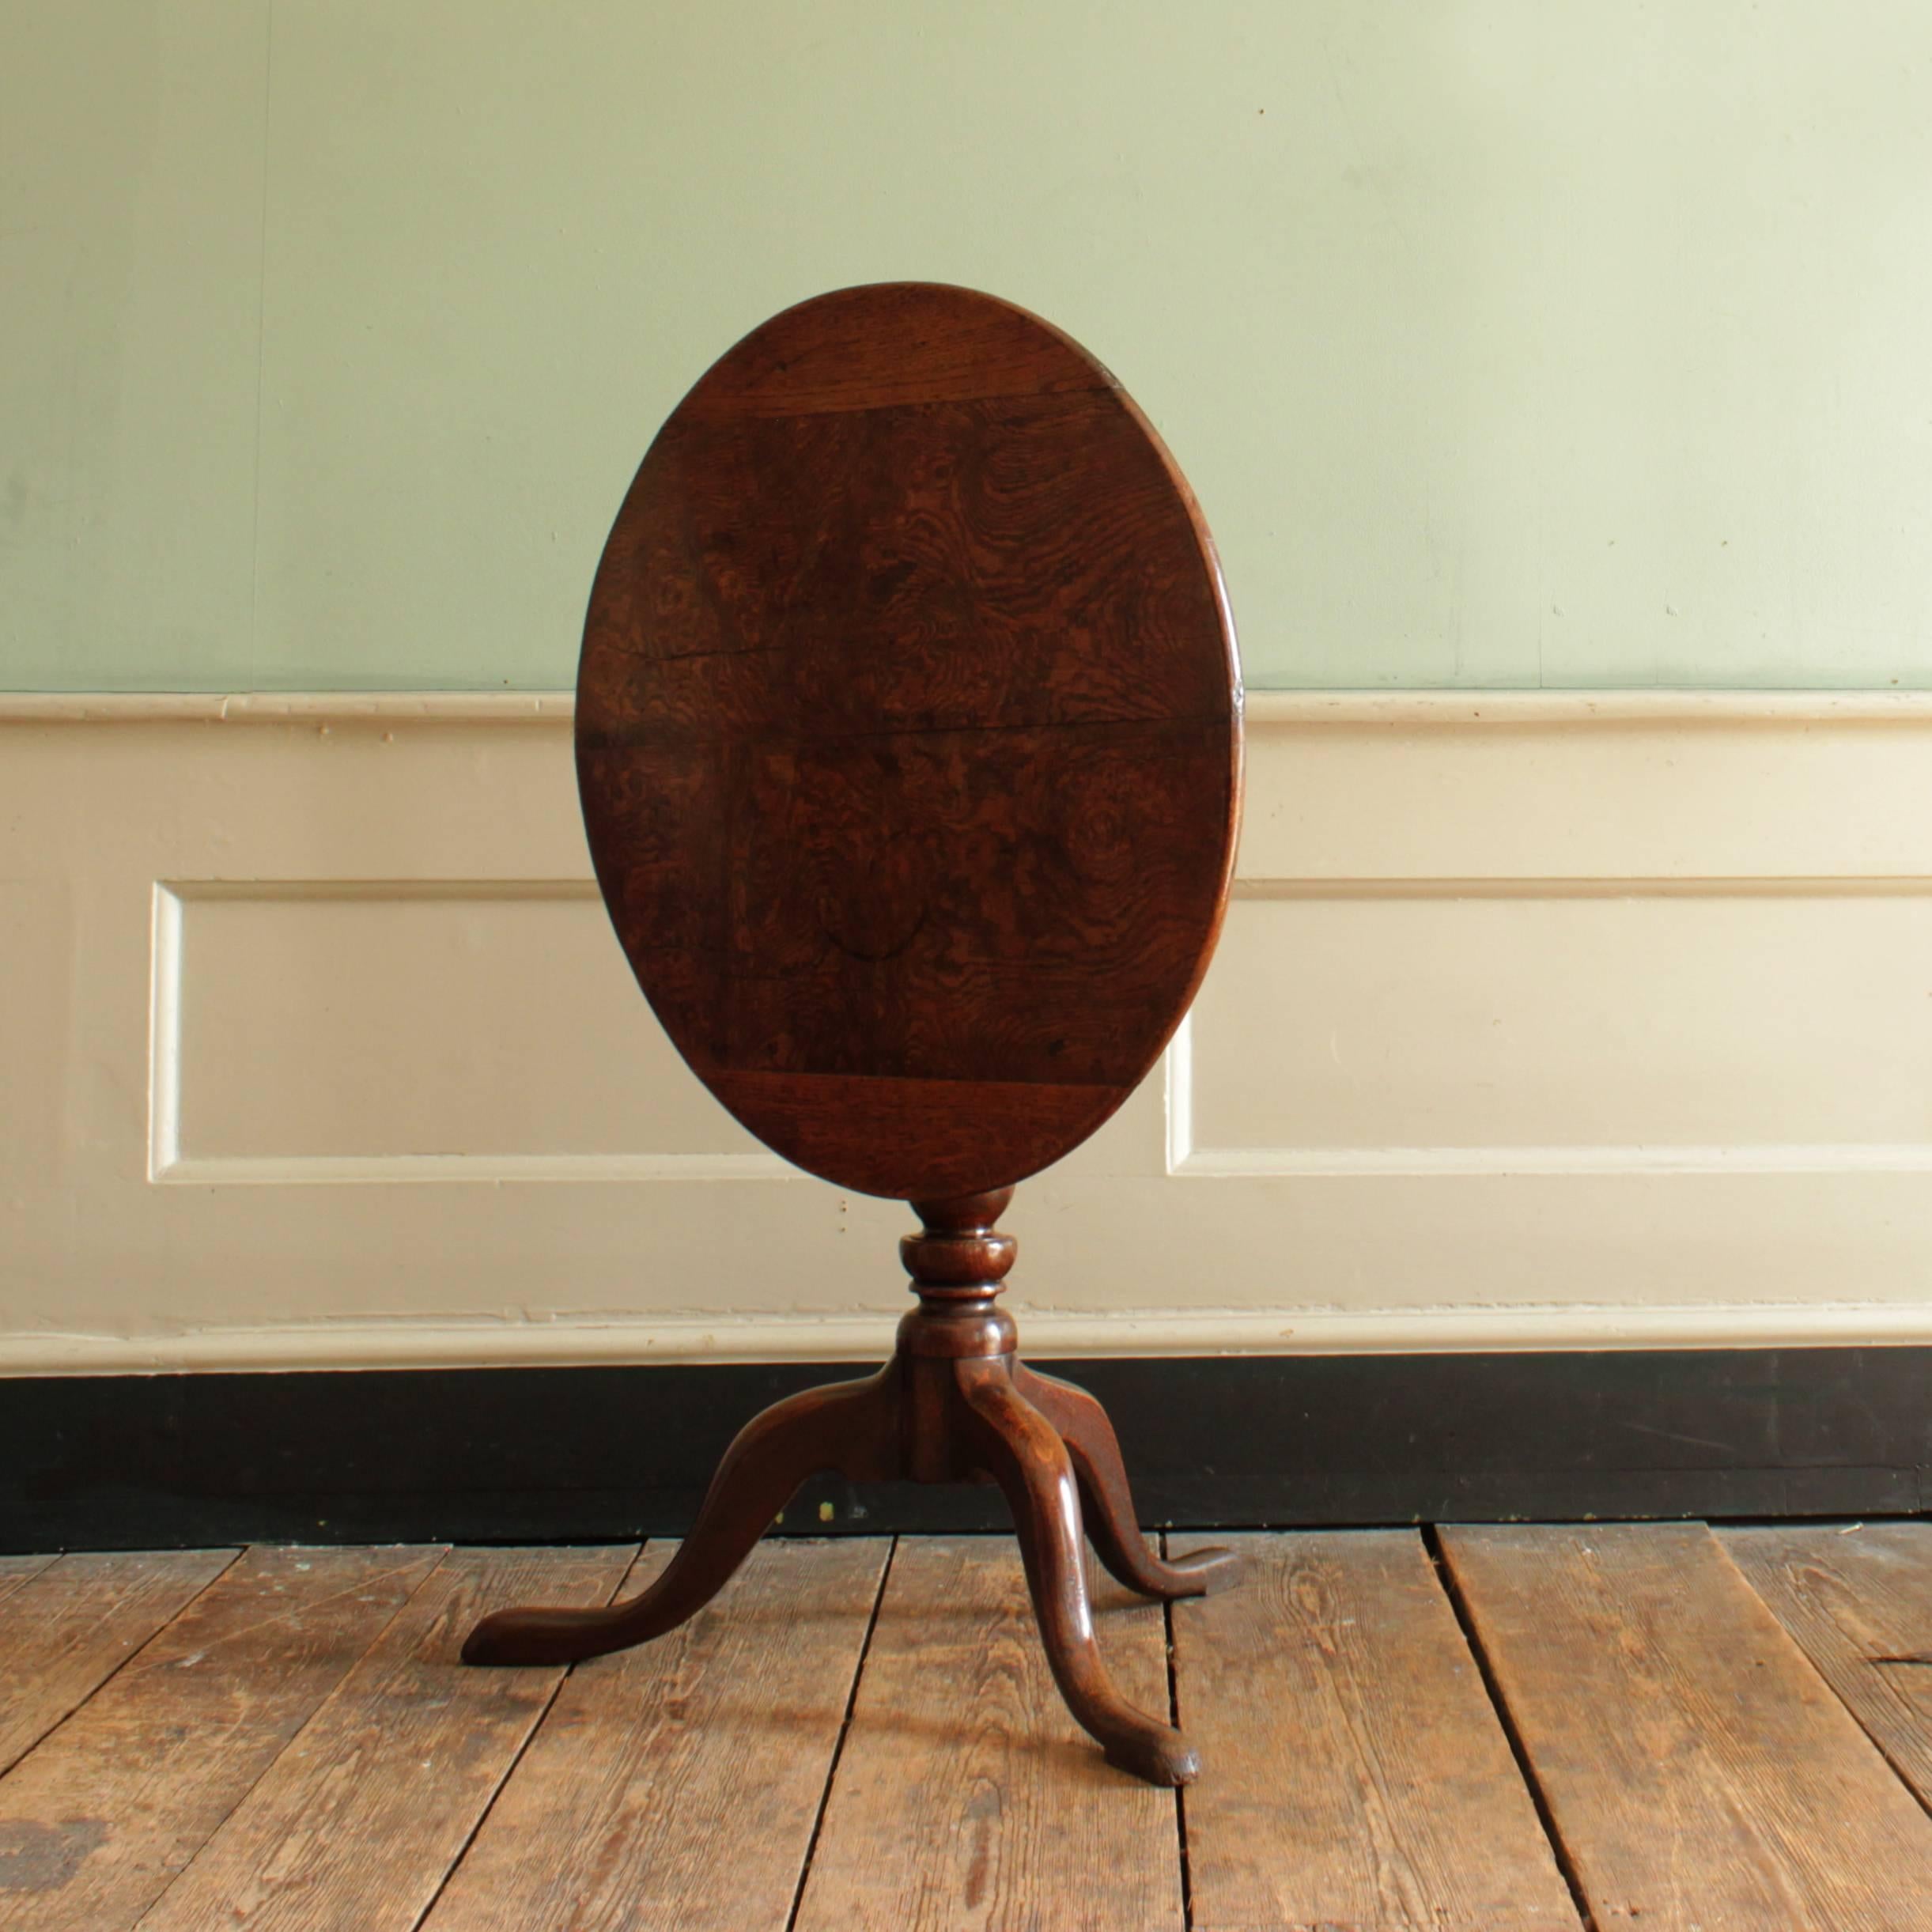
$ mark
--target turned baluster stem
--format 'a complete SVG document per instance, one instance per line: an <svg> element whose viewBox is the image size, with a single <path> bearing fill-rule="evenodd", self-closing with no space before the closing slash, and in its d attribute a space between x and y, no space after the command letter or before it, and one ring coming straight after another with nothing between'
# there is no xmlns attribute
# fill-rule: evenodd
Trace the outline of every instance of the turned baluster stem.
<svg viewBox="0 0 1932 1932"><path fill-rule="evenodd" d="M994 1304L1017 1252L1015 1239L996 1231L996 1221L1013 1195L1011 1188L910 1205L922 1223L921 1232L902 1238L901 1256L920 1301L898 1324L898 1349L903 1373L902 1453L906 1476L923 1481L957 1480L971 1473L962 1461L962 1432L957 1424L954 1365L965 1359L994 1357L1011 1361L1016 1344L1015 1323Z"/></svg>

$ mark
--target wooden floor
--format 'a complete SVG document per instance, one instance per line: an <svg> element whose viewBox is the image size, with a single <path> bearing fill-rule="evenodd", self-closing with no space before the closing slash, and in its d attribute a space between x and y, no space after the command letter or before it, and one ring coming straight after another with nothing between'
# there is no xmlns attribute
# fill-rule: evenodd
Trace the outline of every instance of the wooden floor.
<svg viewBox="0 0 1932 1932"><path fill-rule="evenodd" d="M485 1609L524 1601L598 1603L653 1573L666 1549L304 1548L0 1559L0 1927L176 1932L264 1926L314 1932L617 1932L622 1928L1165 1932L1634 1930L1637 1932L1927 1932L1932 1908L1932 1523L1735 1527L1595 1526L1251 1535L1246 1586L1166 1613L1102 1588L1101 1631L1117 1680L1147 1709L1177 1711L1204 1756L1201 1779L1178 1799L1111 1771L1064 1713L1047 1674L1006 1539L769 1541L709 1613L647 1649L564 1671L463 1669L461 1635Z"/></svg>

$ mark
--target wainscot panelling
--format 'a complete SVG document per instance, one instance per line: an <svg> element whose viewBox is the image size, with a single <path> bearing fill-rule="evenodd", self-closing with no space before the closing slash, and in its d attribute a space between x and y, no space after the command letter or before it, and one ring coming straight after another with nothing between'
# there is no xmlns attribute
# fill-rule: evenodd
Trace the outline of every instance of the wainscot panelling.
<svg viewBox="0 0 1932 1932"><path fill-rule="evenodd" d="M1019 1195L1012 1300L1035 1352L1089 1355L1932 1342L1932 701L1922 697L1470 694L1251 699L1246 830L1223 951L1165 1068L1092 1143ZM893 1246L906 1212L794 1176L743 1136L681 1067L634 989L595 897L576 811L566 698L501 697L0 699L0 1373L865 1359L883 1352L901 1292Z"/></svg>

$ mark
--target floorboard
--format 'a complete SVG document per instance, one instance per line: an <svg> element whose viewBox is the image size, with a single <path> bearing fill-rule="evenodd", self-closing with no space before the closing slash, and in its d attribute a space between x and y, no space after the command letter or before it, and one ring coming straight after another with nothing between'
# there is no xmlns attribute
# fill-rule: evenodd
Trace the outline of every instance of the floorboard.
<svg viewBox="0 0 1932 1932"><path fill-rule="evenodd" d="M1445 1529L1444 1556L1578 1882L1600 1929L1631 1926L1645 1932L1920 1932L1932 1922L1932 1824L1707 1529L1693 1524Z"/></svg>
<svg viewBox="0 0 1932 1932"><path fill-rule="evenodd" d="M486 1669L461 1665L457 1654L467 1629L486 1611L523 1601L591 1605L609 1600L634 1549L455 1551L444 1559L146 1917L141 1932L209 1932L210 1927L245 1926L253 1932L406 1932L418 1923L548 1705L564 1673L558 1667Z"/></svg>
<svg viewBox="0 0 1932 1932"><path fill-rule="evenodd" d="M236 1550L110 1555L69 1554L56 1559L0 1599L0 1770L6 1771L112 1675L236 1557Z"/></svg>
<svg viewBox="0 0 1932 1932"><path fill-rule="evenodd" d="M1175 1538L1177 1553L1218 1541L1244 1550L1250 1567L1241 1588L1174 1605L1175 1671L1180 1718L1204 1760L1204 1774L1184 1802L1196 1932L1244 1932L1265 1926L1371 1926L1390 1932L1578 1932L1579 1917L1454 1613L1417 1532L1386 1530Z"/></svg>
<svg viewBox="0 0 1932 1932"><path fill-rule="evenodd" d="M1177 1710L1204 1760L1200 1781L1177 1797L1113 1771L1064 1711L1045 1665L1011 1538L767 1540L714 1605L656 1643L565 1671L466 1668L456 1653L476 1617L511 1601L599 1602L655 1574L670 1549L277 1549L0 1560L0 1926L17 1932L1921 1932L1932 1912L1932 1523L1723 1529L1680 1524L1442 1530L1439 1564L1412 1531L1256 1533L1244 1587L1163 1610L1102 1583L1095 1618L1113 1674L1144 1707Z"/></svg>
<svg viewBox="0 0 1932 1932"><path fill-rule="evenodd" d="M437 1550L281 1549L250 1551L197 1597L78 1712L0 1781L0 1872L9 1897L0 1919L11 1932L121 1932L134 1925L262 1775L320 1702L361 1656L437 1563Z"/></svg>
<svg viewBox="0 0 1932 1932"><path fill-rule="evenodd" d="M1923 1803L1932 1806L1932 1522L1903 1521L1856 1525L1794 1524L1726 1529L1719 1537L1727 1552Z"/></svg>
<svg viewBox="0 0 1932 1932"><path fill-rule="evenodd" d="M798 1914L797 1932L946 1932L963 1926L1020 1932L1180 1932L1184 1923L1176 1799L1109 1768L1061 1703L1034 1628L1020 1563L1010 1538L902 1541L895 1553ZM1124 1694L1162 1715L1169 1707L1162 1611L1108 1585L1098 1593L1098 1626L1110 1670Z"/></svg>
<svg viewBox="0 0 1932 1932"><path fill-rule="evenodd" d="M53 1555L34 1555L31 1556L0 1556L0 1599L3 1599L14 1590L47 1567L57 1560Z"/></svg>
<svg viewBox="0 0 1932 1932"><path fill-rule="evenodd" d="M709 1610L652 1644L577 1666L426 1923L426 1932L520 1932L565 1926L573 1932L784 1932L811 1843L890 1548L885 1539L766 1542ZM675 1545L647 1550L626 1591L650 1579Z"/></svg>

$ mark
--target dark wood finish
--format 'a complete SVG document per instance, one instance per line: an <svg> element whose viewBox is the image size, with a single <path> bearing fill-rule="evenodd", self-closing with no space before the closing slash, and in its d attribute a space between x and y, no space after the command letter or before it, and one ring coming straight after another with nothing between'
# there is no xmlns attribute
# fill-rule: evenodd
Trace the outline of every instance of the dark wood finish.
<svg viewBox="0 0 1932 1932"><path fill-rule="evenodd" d="M1118 1428L1143 1525L1207 1528L1671 1517L1910 1517L1932 1510L1926 1403L1932 1349L1897 1348L1423 1355L1098 1358L1046 1364L1102 1401ZM0 1401L0 1549L183 1548L288 1538L306 1542L618 1541L686 1533L737 1423L773 1401L831 1376L859 1377L876 1364L776 1363L20 1378ZM811 1478L785 1513L785 1533L962 1533L1004 1527L1003 1505L991 1489Z"/></svg>
<svg viewBox="0 0 1932 1932"><path fill-rule="evenodd" d="M796 1932L937 1932L958 1926L1031 1932L1183 1932L1181 1859L1174 1800L1157 1790L1130 1784L1095 1756L1062 1707L1030 1626L1028 1586L1009 1544L986 1538L902 1541L895 1553L797 1915ZM1126 1692L1142 1705L1166 1707L1167 1679L1162 1614L1103 1583L1095 1604Z"/></svg>
<svg viewBox="0 0 1932 1932"><path fill-rule="evenodd" d="M1729 1529L1717 1533L1722 1546L1898 1773L1932 1809L1932 1522L1777 1525Z"/></svg>
<svg viewBox="0 0 1932 1932"><path fill-rule="evenodd" d="M548 1708L563 1673L491 1675L458 1667L456 1636L486 1605L537 1589L587 1601L603 1601L618 1586L635 1551L622 1549L456 1551L449 1553L141 1923L142 1932L206 1932L213 1926L244 1926L259 1932L411 1932L440 1890L495 1794Z"/></svg>
<svg viewBox="0 0 1932 1932"><path fill-rule="evenodd" d="M1125 1582L1161 1598L1204 1594L1238 1579L1238 1561L1226 1551L1203 1551L1182 1565L1163 1564L1141 1545L1110 1429L1102 1440L1083 1392L1030 1374L1015 1363L1014 1324L995 1304L1016 1245L994 1226L1010 1189L950 1202L916 1203L924 1230L902 1243L921 1301L902 1321L894 1358L872 1378L800 1392L766 1410L747 1426L722 1461L690 1536L650 1586L609 1609L520 1609L495 1613L472 1632L463 1654L475 1664L561 1663L599 1655L661 1635L701 1609L731 1576L807 1474L830 1465L853 1480L995 1481L1011 1507L1049 1665L1070 1708L1115 1764L1160 1784L1186 1783L1199 1768L1196 1754L1170 1725L1129 1704L1113 1687L1098 1650L1083 1566L1081 1482L1072 1451L1027 1393L1038 1389L1072 1420L1084 1465L1102 1484L1098 1544Z"/></svg>
<svg viewBox="0 0 1932 1932"><path fill-rule="evenodd" d="M739 343L697 384L652 444L617 518L592 588L578 684L577 750L589 847L618 933L650 1003L694 1070L748 1129L795 1163L845 1188L906 1199L961 1196L1011 1184L1068 1152L1113 1112L1152 1065L1198 985L1222 918L1239 812L1240 697L1228 612L1206 526L1160 441L1105 369L1054 329L992 297L928 285L884 285L842 291L787 311Z"/></svg>
<svg viewBox="0 0 1932 1932"><path fill-rule="evenodd" d="M0 1896L31 1892L31 1906L0 1907L0 1920L21 1932L128 1932L261 1777L336 1684L357 1662L439 1560L438 1550L285 1549L251 1550L213 1583L0 1783Z"/></svg>
<svg viewBox="0 0 1932 1932"><path fill-rule="evenodd" d="M1018 1392L1037 1409L1064 1441L1078 1485L1086 1529L1102 1563L1118 1582L1146 1595L1170 1600L1212 1593L1233 1578L1234 1567L1225 1549L1205 1548L1170 1563L1155 1555L1140 1530L1117 1439L1106 1410L1088 1392L1068 1382L1042 1374L1016 1363L1012 1374ZM1197 1579L1205 1586L1198 1590L1192 1586Z"/></svg>
<svg viewBox="0 0 1932 1932"><path fill-rule="evenodd" d="M1703 1526L1444 1529L1444 1557L1576 1879L1597 1924L1658 1932L1763 1932L1768 1926L1913 1932L1932 1922L1932 1823Z"/></svg>
<svg viewBox="0 0 1932 1932"><path fill-rule="evenodd" d="M1189 1795L1187 1825L1193 1924L1204 1931L1264 1926L1376 1927L1379 1932L1577 1932L1579 1918L1447 1597L1414 1529L1242 1537L1235 1544L1250 1560L1250 1586L1237 1594L1176 1608L1173 1621L1178 1712L1212 1762L1215 1775Z"/></svg>
<svg viewBox="0 0 1932 1932"><path fill-rule="evenodd" d="M0 1654L8 1665L0 1684L0 1772L3 1772L128 1662L150 1638L228 1567L239 1552L230 1550L119 1555L70 1554L59 1558L0 1599Z"/></svg>
<svg viewBox="0 0 1932 1932"><path fill-rule="evenodd" d="M886 1539L766 1542L747 1563L728 1619L687 1624L675 1637L573 1672L424 1925L425 1932L613 1932L659 1926L682 1932L737 1932L785 1926L812 1839L890 1548ZM661 1544L645 1551L630 1582L647 1582L671 1552Z"/></svg>
<svg viewBox="0 0 1932 1932"><path fill-rule="evenodd" d="M1013 1322L993 1306L1015 1247L994 1225L1014 1184L1075 1147L1121 1104L1157 1058L1200 983L1223 916L1240 810L1241 695L1231 626L1211 539L1190 493L1152 430L1106 371L1061 333L1008 303L960 289L899 283L845 290L795 307L751 334L704 376L652 442L618 514L592 588L579 675L575 744L587 834L602 893L641 986L696 1075L747 1128L796 1163L845 1188L913 1200L924 1226L902 1246L921 1299L878 1374L792 1395L751 1421L725 1454L686 1543L652 1584L618 1606L502 1612L474 1631L464 1654L477 1664L570 1662L648 1640L679 1626L716 1594L806 1476L997 1484L1011 1510L1049 1665L1068 1704L1114 1764L1163 1785L1193 1777L1198 1760L1174 1729L1121 1698L1099 1657L1084 1574L1083 1499L1102 1558L1136 1589L1161 1597L1201 1593L1232 1578L1224 1556L1168 1567L1140 1541L1113 1429L1090 1396L1018 1367Z"/></svg>

